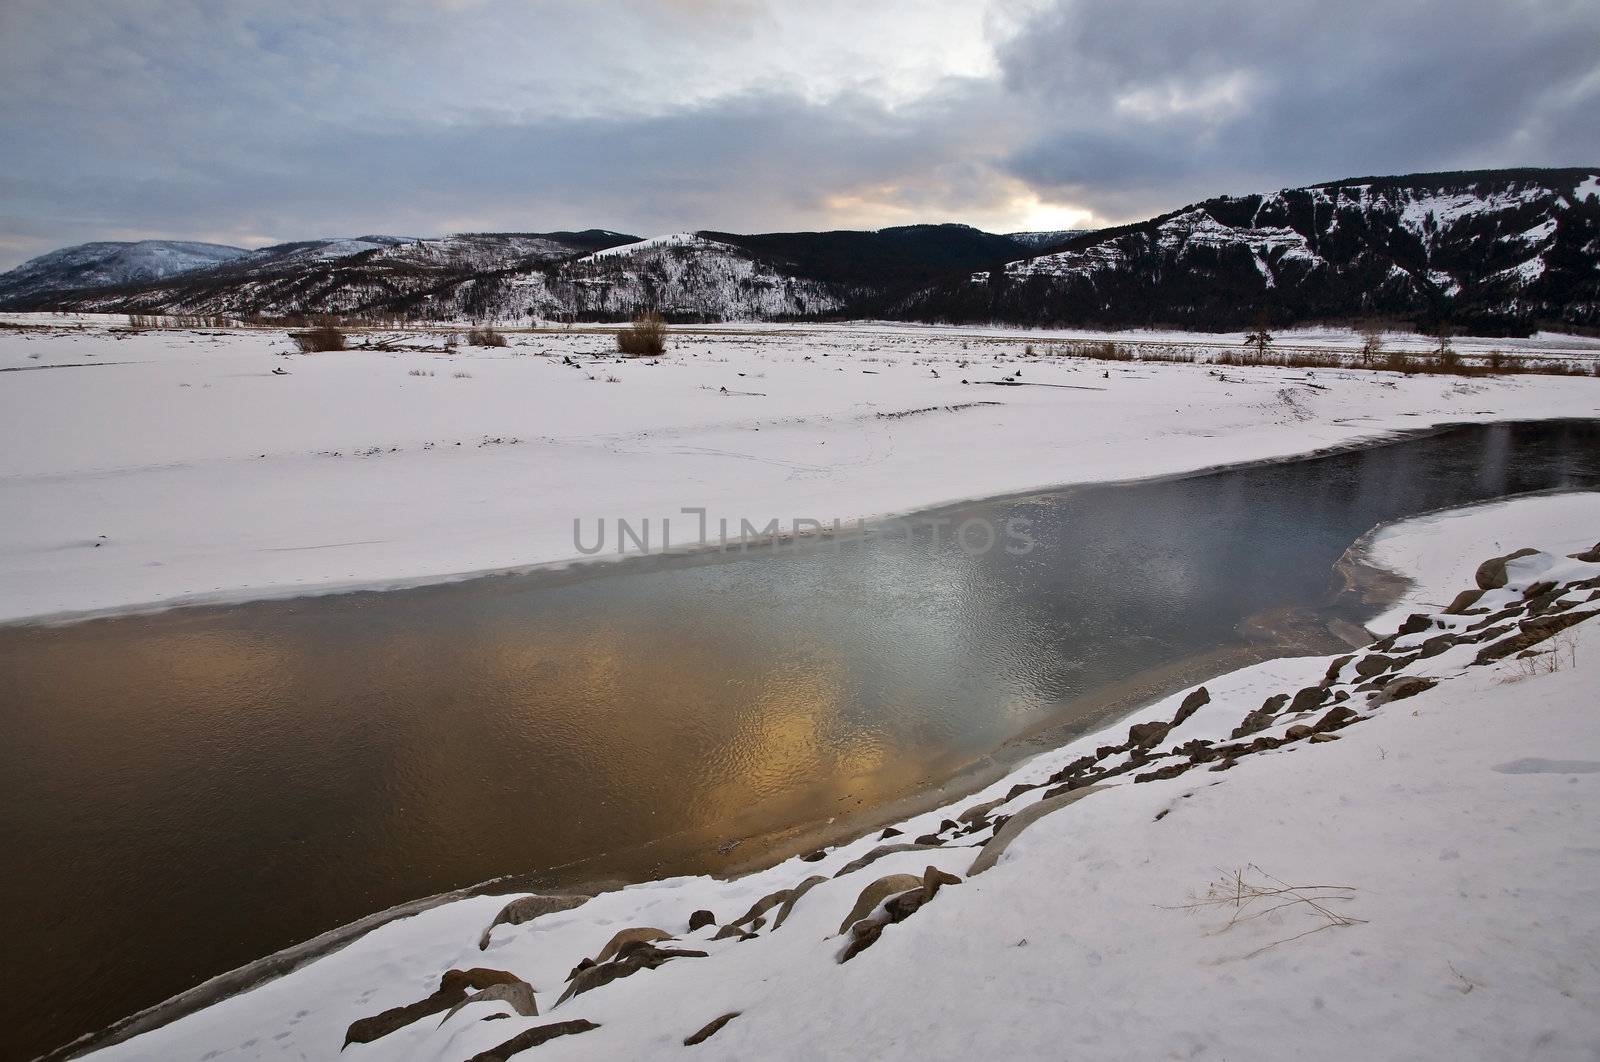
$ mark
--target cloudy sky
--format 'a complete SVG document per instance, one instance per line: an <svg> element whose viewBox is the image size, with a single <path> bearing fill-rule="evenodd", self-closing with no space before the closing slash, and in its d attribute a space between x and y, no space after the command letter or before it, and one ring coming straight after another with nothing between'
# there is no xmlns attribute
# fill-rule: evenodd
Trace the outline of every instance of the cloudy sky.
<svg viewBox="0 0 1600 1062"><path fill-rule="evenodd" d="M1600 164L1600 5L1590 0L894 0L142 0L0 0L0 269L57 246L94 239L189 238L252 246L309 236L602 227L644 234L703 228L755 231L959 220L997 231L1131 221L1199 198L1365 174L1508 165Z"/></svg>

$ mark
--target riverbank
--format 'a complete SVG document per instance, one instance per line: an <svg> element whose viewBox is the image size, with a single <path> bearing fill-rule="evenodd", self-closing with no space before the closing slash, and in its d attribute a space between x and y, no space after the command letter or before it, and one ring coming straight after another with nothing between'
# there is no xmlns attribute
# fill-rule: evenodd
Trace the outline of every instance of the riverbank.
<svg viewBox="0 0 1600 1062"><path fill-rule="evenodd" d="M474 896L390 924L284 977L99 1054L96 1058L323 1057L339 1049L351 1058L463 1058L555 1035L526 1058L656 1058L725 1014L738 1013L694 1049L700 1057L949 1057L981 1050L1016 1057L1146 1058L1203 1052L1221 1057L1588 1058L1599 1035L1600 855L1589 842L1600 762L1593 698L1600 563L1568 558L1595 545L1600 495L1536 497L1423 518L1379 531L1366 545L1367 559L1412 579L1394 634L1356 654L1271 661L1225 675L1153 705L1126 724L1043 755L977 795L854 842L737 880L678 878L608 892L581 903ZM1544 550L1478 576L1475 563L1510 545ZM1503 587L1458 599L1461 575ZM478 988L503 983L450 1014Z"/></svg>
<svg viewBox="0 0 1600 1062"><path fill-rule="evenodd" d="M0 621L67 618L147 607L430 583L482 572L618 556L620 518L659 550L668 519L674 546L693 545L704 527L828 524L1071 483L1109 482L1298 454L1447 423L1600 414L1600 378L1539 375L1469 378L1364 371L1089 361L1050 354L1052 334L864 325L681 330L662 359L616 362L610 334L577 331L511 335L507 348L444 347L442 334L382 335L388 349L299 355L283 333L259 331L117 331L92 321L81 328L0 329L0 420L0 507L14 516L0 528ZM1491 343L1539 357L1593 358L1593 341L1542 337ZM1141 332L1126 341L1237 353L1233 337ZM1279 337L1285 348L1334 349L1336 336L1322 329Z"/></svg>

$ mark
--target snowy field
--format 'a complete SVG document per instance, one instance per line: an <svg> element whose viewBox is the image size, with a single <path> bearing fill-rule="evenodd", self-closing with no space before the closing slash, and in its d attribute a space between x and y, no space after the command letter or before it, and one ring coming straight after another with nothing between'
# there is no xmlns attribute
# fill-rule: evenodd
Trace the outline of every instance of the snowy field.
<svg viewBox="0 0 1600 1062"><path fill-rule="evenodd" d="M1593 814L1600 793L1600 729L1594 726L1600 634L1596 616L1600 565L1566 556L1600 537L1600 493L1480 506L1391 527L1374 537L1370 555L1415 580L1404 607L1424 610L1395 636L1350 657L1275 660L1208 681L1209 702L1183 692L1143 710L1124 741L1124 724L1039 757L984 792L901 824L887 851L877 834L731 882L683 877L550 904L536 918L504 918L508 895L459 900L389 924L295 972L93 1056L106 1059L495 1059L559 1031L520 1059L635 1059L864 1058L1593 1059L1600 1046L1600 853ZM1473 583L1475 563L1513 546L1545 550L1506 564L1503 588L1487 590L1467 614L1439 615L1433 606ZM1502 647L1540 622L1564 630L1520 653ZM509 987L435 992L447 970ZM1251 721L1264 697L1300 689L1286 709ZM735 1015L696 1047L683 1041L724 1015ZM690 930L691 914L704 909L714 921Z"/></svg>
<svg viewBox="0 0 1600 1062"><path fill-rule="evenodd" d="M579 557L573 521L582 520L589 549L600 517L612 528L603 555L616 556L615 519L652 524L651 548L661 548L661 519L672 518L673 546L693 544L698 519L681 510L704 507L710 527L843 521L1069 482L1115 480L1304 452L1450 421L1600 414L1600 379L1538 376L1475 379L1376 372L1094 362L1050 355L1049 340L1093 334L881 325L677 329L660 361L615 361L611 334L597 329L511 333L508 348L444 347L445 332L352 334L352 343L385 341L395 349L300 355L281 330L126 330L124 317L9 315L0 340L0 619L56 617L153 605L435 581L467 573L561 562ZM1600 341L1540 335L1524 341L1458 339L1463 355L1495 349L1586 361L1600 355ZM1239 337L1127 331L1109 338L1144 347L1238 352ZM1280 348L1354 349L1357 336L1329 329L1281 334ZM1426 349L1426 337L1394 335L1389 345Z"/></svg>

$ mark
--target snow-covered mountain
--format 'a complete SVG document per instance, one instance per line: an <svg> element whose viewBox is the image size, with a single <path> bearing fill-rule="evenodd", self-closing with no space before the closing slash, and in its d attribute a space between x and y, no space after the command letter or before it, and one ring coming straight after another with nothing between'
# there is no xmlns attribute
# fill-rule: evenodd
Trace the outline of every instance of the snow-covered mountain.
<svg viewBox="0 0 1600 1062"><path fill-rule="evenodd" d="M835 312L847 304L854 293L845 285L802 277L743 248L698 234L680 233L629 242L540 267L473 278L431 294L417 311L429 318L472 317L504 320L527 316L550 319L621 320L650 309L680 320L728 320L797 317Z"/></svg>
<svg viewBox="0 0 1600 1062"><path fill-rule="evenodd" d="M48 307L117 312L205 314L282 317L310 314L384 315L409 313L441 292L449 293L470 279L486 279L638 239L632 236L603 230L577 232L464 234L437 239L376 236L288 243L260 249L219 266L133 287L76 292Z"/></svg>
<svg viewBox="0 0 1600 1062"><path fill-rule="evenodd" d="M1265 312L1277 324L1374 316L1450 324L1482 333L1526 332L1536 326L1600 326L1600 169L1518 169L1357 178L1270 193L1209 199L1140 223L1093 231L988 233L963 225L908 226L876 230L748 234L702 231L646 239L609 231L465 234L437 240L376 236L286 244L253 251L185 244L84 245L35 260L0 279L0 308L283 317L311 314L438 319L624 318L650 308L687 321L833 316L895 316L914 320L1235 328Z"/></svg>
<svg viewBox="0 0 1600 1062"><path fill-rule="evenodd" d="M92 242L43 254L0 276L0 306L31 299L46 299L59 293L89 288L118 286L166 278L235 261L252 253L242 248L209 243L160 240L146 240L134 242Z"/></svg>
<svg viewBox="0 0 1600 1062"><path fill-rule="evenodd" d="M1238 326L1264 310L1277 320L1308 320L1369 315L1403 315L1485 327L1517 327L1537 319L1587 325L1600 323L1600 170L1527 170L1444 173L1346 180L1267 194L1212 199L1133 225L1089 233L1046 255L1024 259L921 295L904 307L907 315L1059 323L1169 323L1205 327Z"/></svg>

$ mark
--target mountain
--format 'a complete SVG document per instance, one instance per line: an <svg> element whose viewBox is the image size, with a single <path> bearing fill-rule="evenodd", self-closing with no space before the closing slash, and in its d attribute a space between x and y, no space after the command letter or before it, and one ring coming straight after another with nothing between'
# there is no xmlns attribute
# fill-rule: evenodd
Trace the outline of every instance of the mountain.
<svg viewBox="0 0 1600 1062"><path fill-rule="evenodd" d="M131 242L93 242L62 249L35 258L0 276L0 305L47 300L59 294L75 290L123 285L165 278L234 261L252 253L242 248L208 243L159 240Z"/></svg>
<svg viewBox="0 0 1600 1062"><path fill-rule="evenodd" d="M1242 327L1264 313L1276 323L1382 316L1444 322L1482 333L1529 331L1536 321L1583 326L1600 325L1600 171L1589 169L1517 169L1356 178L1265 194L1210 199L1146 221L1078 236L1051 252L936 286L903 302L897 313L915 319L1109 325L1168 324L1206 329Z"/></svg>
<svg viewBox="0 0 1600 1062"><path fill-rule="evenodd" d="M192 271L167 279L68 293L44 307L113 312L203 314L276 317L307 315L400 315L438 291L448 291L468 279L532 268L551 261L579 256L602 248L636 241L637 237L601 230L579 232L462 234L435 240L382 236L297 242L262 248L209 269Z"/></svg>
<svg viewBox="0 0 1600 1062"><path fill-rule="evenodd" d="M1108 326L1168 325L1201 329L1235 329L1265 316L1276 325L1373 317L1439 323L1482 334L1525 333L1536 327L1600 327L1600 169L1510 169L1355 178L1262 194L1213 198L1134 224L1099 230L992 233L957 224L755 234L703 231L644 239L606 230L535 233L470 233L438 239L374 236L284 244L252 251L187 244L86 245L39 258L0 278L0 308L281 317L315 314L412 320L623 319L654 309L676 320L884 317L929 321Z"/></svg>
<svg viewBox="0 0 1600 1062"><path fill-rule="evenodd" d="M423 303L405 306L407 312L426 318L514 319L525 316L590 320L624 320L651 309L675 320L731 320L800 317L838 313L860 292L843 283L802 274L788 264L703 233L680 233L615 245L584 256L473 278L431 293Z"/></svg>

